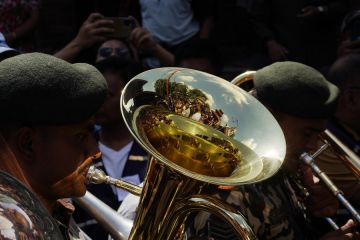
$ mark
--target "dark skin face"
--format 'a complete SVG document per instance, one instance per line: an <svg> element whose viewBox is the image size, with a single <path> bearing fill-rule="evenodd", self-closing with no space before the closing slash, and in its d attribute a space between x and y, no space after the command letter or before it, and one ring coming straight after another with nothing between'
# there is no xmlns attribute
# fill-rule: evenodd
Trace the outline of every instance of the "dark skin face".
<svg viewBox="0 0 360 240"><path fill-rule="evenodd" d="M299 157L303 152L316 150L317 147L318 135L320 133L325 129L326 120L322 119L309 119L301 118L281 113L275 114L278 121L284 133L287 146L286 151L286 158L283 167L286 171L293 172L297 170L300 163Z"/></svg>
<svg viewBox="0 0 360 240"><path fill-rule="evenodd" d="M312 153L318 149L319 133L325 130L325 126L326 120L322 119L309 119L301 118L281 113L274 113L284 133L285 139L286 139L287 149L285 160L282 169L291 174L295 173L299 171L303 173L301 178L304 188L305 186L311 195L305 199L305 204L312 214L319 217L325 217L334 215L338 207L338 201L328 189L318 181L314 174L309 166L304 164L299 158L302 153L307 152Z"/></svg>
<svg viewBox="0 0 360 240"><path fill-rule="evenodd" d="M93 159L92 156L98 152L97 144L91 133L94 123L93 119L79 124L55 126L23 127L19 129L11 136L11 146L32 189L45 201L47 206L58 199L68 197L78 197L84 195L86 190L85 182L87 170Z"/></svg>

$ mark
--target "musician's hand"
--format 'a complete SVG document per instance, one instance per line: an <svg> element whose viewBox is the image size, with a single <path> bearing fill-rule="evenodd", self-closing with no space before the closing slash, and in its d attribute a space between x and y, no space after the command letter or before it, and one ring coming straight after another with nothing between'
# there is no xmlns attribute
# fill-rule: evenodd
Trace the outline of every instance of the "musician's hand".
<svg viewBox="0 0 360 240"><path fill-rule="evenodd" d="M360 237L359 233L358 232L354 232L356 225L353 220L350 219L350 220L338 230L331 232L323 236L320 240L334 240L359 239Z"/></svg>
<svg viewBox="0 0 360 240"><path fill-rule="evenodd" d="M137 49L146 52L151 52L157 45L158 44L153 37L150 32L146 29L142 27L135 27L131 33L130 38L130 40L134 45Z"/></svg>
<svg viewBox="0 0 360 240"><path fill-rule="evenodd" d="M96 43L105 41L107 39L106 35L113 33L114 31L113 21L111 20L105 19L104 16L98 13L91 13L87 19L84 22L79 31L77 35L73 41L75 42L83 48L87 48L92 46Z"/></svg>
<svg viewBox="0 0 360 240"><path fill-rule="evenodd" d="M300 167L303 172L303 178L302 180L304 185L308 190L310 194L309 197L306 198L305 203L306 206L313 215L317 217L326 217L335 215L337 210L339 206L339 203L336 197L332 194L330 190L321 183L317 177L315 177L310 167L305 165Z"/></svg>

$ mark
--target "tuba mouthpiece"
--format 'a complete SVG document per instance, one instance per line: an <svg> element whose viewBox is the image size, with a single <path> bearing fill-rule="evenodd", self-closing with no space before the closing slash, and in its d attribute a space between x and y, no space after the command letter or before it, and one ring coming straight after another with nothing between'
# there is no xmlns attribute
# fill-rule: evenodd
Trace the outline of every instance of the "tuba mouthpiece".
<svg viewBox="0 0 360 240"><path fill-rule="evenodd" d="M86 180L88 184L91 183L96 184L107 183L108 181L108 177L102 170L98 169L91 165L86 176Z"/></svg>

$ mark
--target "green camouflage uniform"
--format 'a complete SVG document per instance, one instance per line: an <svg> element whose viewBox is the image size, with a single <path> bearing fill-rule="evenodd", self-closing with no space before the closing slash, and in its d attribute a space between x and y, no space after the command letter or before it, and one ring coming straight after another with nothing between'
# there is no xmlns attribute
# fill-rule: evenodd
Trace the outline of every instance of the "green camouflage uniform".
<svg viewBox="0 0 360 240"><path fill-rule="evenodd" d="M281 172L267 180L256 184L247 185L243 186L236 190L219 193L219 196L241 212L259 239L280 239L284 240L291 239L315 239L309 223L306 217L303 205L298 200L287 176ZM213 215L208 218L205 213L202 217L209 220L205 223L199 216L195 221L195 235L211 237L217 240L226 239L226 240L237 239L233 233L230 226ZM197 231L200 227L201 230Z"/></svg>

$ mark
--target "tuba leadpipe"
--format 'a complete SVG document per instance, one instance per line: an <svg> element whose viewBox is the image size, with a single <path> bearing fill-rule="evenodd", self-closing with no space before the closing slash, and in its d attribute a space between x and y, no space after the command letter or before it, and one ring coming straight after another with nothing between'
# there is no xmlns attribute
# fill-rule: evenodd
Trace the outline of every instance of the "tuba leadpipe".
<svg viewBox="0 0 360 240"><path fill-rule="evenodd" d="M91 193L87 191L83 197L74 198L75 202L80 206L100 224L111 236L115 240L128 240L131 230L133 226L133 221L119 214L113 209L107 205ZM140 196L141 194L142 188L138 186L119 179L116 179L106 175L104 171L100 169L98 169L94 166L90 166L88 171L86 177L87 184L108 184L124 190L136 196Z"/></svg>
<svg viewBox="0 0 360 240"><path fill-rule="evenodd" d="M134 195L139 196L141 195L142 188L136 185L127 182L122 180L116 179L106 175L102 170L95 168L95 166L90 166L86 177L87 179L87 183L98 184L103 184L101 183L112 185L118 188L120 188Z"/></svg>

